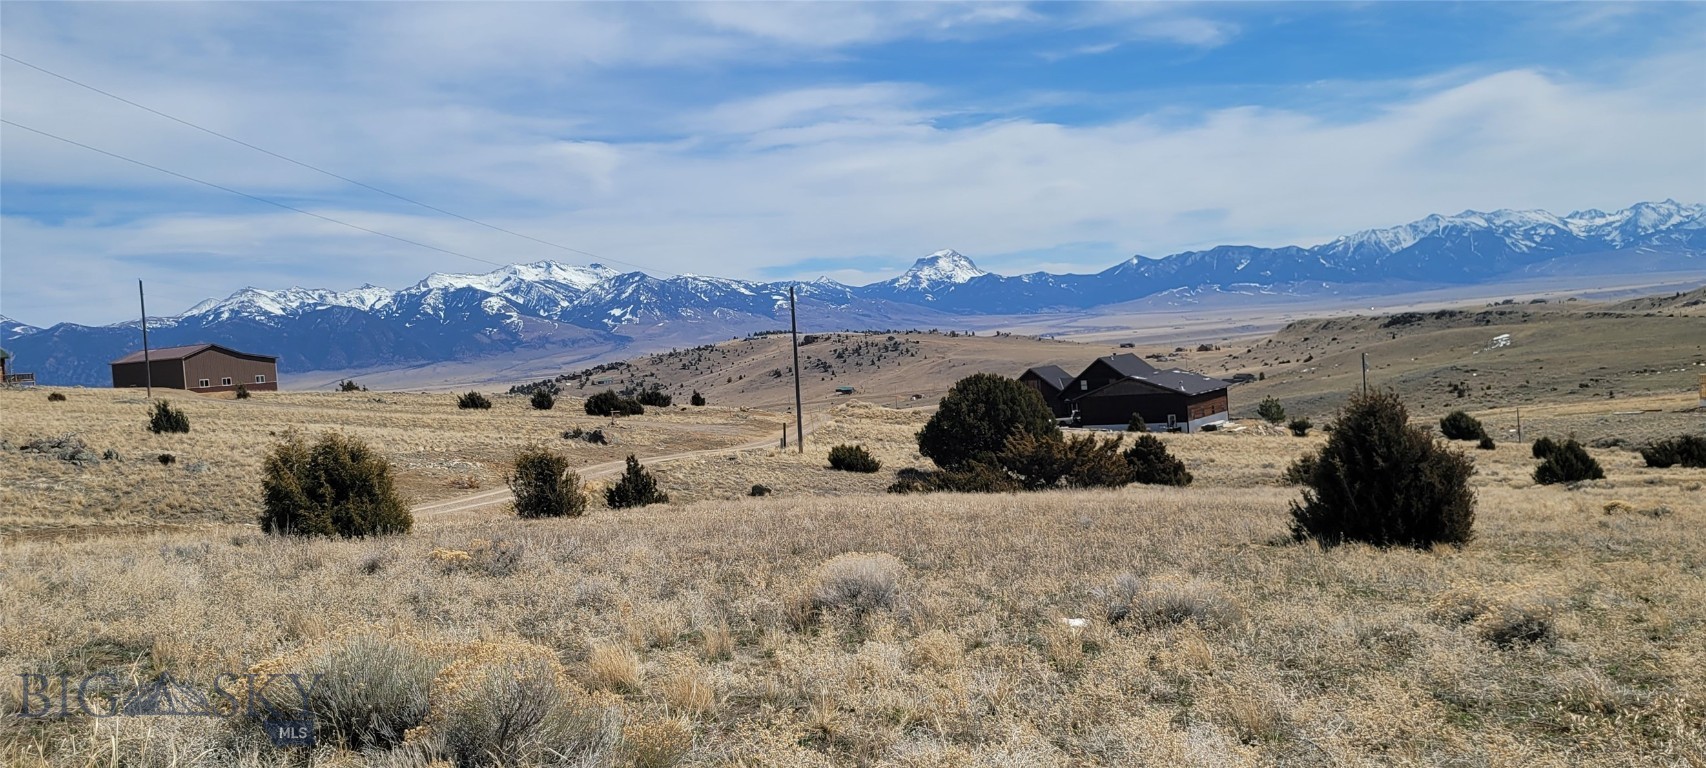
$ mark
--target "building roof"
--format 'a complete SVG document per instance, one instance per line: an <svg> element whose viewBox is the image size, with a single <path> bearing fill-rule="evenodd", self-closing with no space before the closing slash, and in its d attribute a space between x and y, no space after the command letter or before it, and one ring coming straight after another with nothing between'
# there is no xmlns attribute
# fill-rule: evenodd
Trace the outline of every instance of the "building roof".
<svg viewBox="0 0 1706 768"><path fill-rule="evenodd" d="M216 349L234 355L246 357L256 357L276 361L276 356L263 355L242 352L211 343L197 344L153 349L148 351L146 359L150 361L181 360L210 349ZM137 351L109 363L113 365L145 362L144 351Z"/></svg>
<svg viewBox="0 0 1706 768"><path fill-rule="evenodd" d="M1176 368L1170 370L1156 370L1152 373L1130 376L1097 389L1081 394L1077 399L1092 397L1103 391L1126 381L1138 381L1189 396L1193 396L1228 389L1231 382Z"/></svg>
<svg viewBox="0 0 1706 768"><path fill-rule="evenodd" d="M1069 384L1073 377L1060 367L1053 365L1044 365L1030 368L1025 371L1026 374L1035 374L1044 381L1049 383L1057 389L1063 389Z"/></svg>
<svg viewBox="0 0 1706 768"><path fill-rule="evenodd" d="M1129 377L1145 375L1159 372L1156 368L1136 355L1128 352L1100 357L1098 360L1107 364L1120 374Z"/></svg>

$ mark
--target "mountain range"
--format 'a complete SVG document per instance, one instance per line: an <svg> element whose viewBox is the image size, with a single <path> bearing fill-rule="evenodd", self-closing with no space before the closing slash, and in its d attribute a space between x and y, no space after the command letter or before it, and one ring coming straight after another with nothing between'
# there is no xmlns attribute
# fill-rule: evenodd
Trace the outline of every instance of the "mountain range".
<svg viewBox="0 0 1706 768"><path fill-rule="evenodd" d="M1311 247L1222 246L1156 258L1134 256L1096 274L1035 273L1007 276L986 272L953 249L934 252L894 279L856 287L824 279L810 282L756 282L691 275L669 277L552 262L512 265L482 274L434 274L400 291L369 285L351 290L244 288L223 299L204 301L173 317L150 318L150 340L156 347L207 341L280 357L281 372L344 371L471 360L519 351L604 353L711 341L787 325L789 287L797 290L801 316L812 330L955 326L955 318L1090 310L1164 294L1212 289L1307 293L1358 285L1374 293L1453 285L1473 285L1532 275L1699 271L1706 275L1706 205L1665 201L1610 212L1587 210L1560 216L1534 209L1434 215L1396 227L1363 231ZM15 369L34 371L40 383L100 386L110 382L107 362L139 347L138 322L91 326L63 323L40 329L0 317L0 342L16 356Z"/></svg>

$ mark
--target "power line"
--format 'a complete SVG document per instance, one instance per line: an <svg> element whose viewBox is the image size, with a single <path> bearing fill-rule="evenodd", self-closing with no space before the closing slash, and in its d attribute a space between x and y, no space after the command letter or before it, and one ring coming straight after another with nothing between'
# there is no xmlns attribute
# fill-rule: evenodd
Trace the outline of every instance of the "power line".
<svg viewBox="0 0 1706 768"><path fill-rule="evenodd" d="M457 213L374 186L281 154L161 111L5 53L0 53L0 57L104 96L208 134L290 163L371 191L445 215L540 244L599 260L612 262L644 270L643 266L551 242Z"/></svg>
<svg viewBox="0 0 1706 768"><path fill-rule="evenodd" d="M379 231L227 187L170 170L15 122L1 117L0 122L100 154L192 182L325 221L434 251L503 268L508 265Z"/></svg>

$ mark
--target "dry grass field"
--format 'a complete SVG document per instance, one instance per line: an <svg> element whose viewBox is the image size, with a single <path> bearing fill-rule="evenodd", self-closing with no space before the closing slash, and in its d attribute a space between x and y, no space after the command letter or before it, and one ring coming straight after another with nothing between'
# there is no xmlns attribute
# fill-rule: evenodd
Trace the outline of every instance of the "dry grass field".
<svg viewBox="0 0 1706 768"><path fill-rule="evenodd" d="M70 430L124 458L80 468L13 449L0 453L7 519L19 527L100 510L172 508L205 525L199 530L8 541L0 552L0 666L9 675L113 675L123 688L164 674L204 691L223 673L358 673L368 695L417 678L429 695L388 694L396 709L413 700L425 718L396 744L351 753L326 742L310 751L271 747L253 721L236 716L27 719L18 713L38 705L11 676L0 690L0 764L15 766L429 765L435 755L500 747L491 724L516 721L506 690L548 710L531 733L553 751L514 756L519 764L788 766L1365 765L1706 765L1706 503L1706 469L1649 469L1626 447L1591 448L1608 477L1573 487L1534 485L1526 443L1476 451L1477 537L1467 548L1415 551L1292 544L1287 535L1285 464L1322 438L1296 438L1244 421L1242 431L1164 437L1197 477L1190 487L984 495L883 495L897 468L923 465L910 438L927 414L847 402L811 440L806 455L758 449L655 467L672 504L548 521L517 521L501 505L421 518L410 535L348 542L264 537L249 520L259 492L255 466L272 430L339 428L375 443L420 498L471 492L448 487L467 461L493 484L511 447L548 438L586 464L623 452L734 444L777 425L779 416L728 409L623 419L618 446L583 448L555 438L565 426L594 424L570 397L545 414L503 397L491 412L457 412L446 396L281 395L240 402L184 398L193 432L168 438L142 431L143 405L133 396L77 390L51 408L38 392L3 392L9 442ZM1525 407L1526 436L1575 434L1587 443L1701 431L1691 394ZM867 444L884 471L864 476L828 470L823 454L839 441ZM166 449L182 455L167 476L151 456ZM1501 410L1480 412L1497 436L1505 426ZM752 483L772 485L775 496L745 498ZM207 461L205 473L185 474L185 461Z"/></svg>
<svg viewBox="0 0 1706 768"><path fill-rule="evenodd" d="M191 419L190 433L155 435L146 430L150 402L134 391L59 389L66 401L48 402L48 388L30 390L0 389L0 440L10 447L0 451L0 534L28 530L42 533L72 529L143 528L252 521L260 506L259 474L263 457L285 431L294 429L310 436L332 429L363 439L394 465L400 490L415 504L503 486L502 476L517 448L535 442L550 445L580 466L618 460L630 453L646 455L724 447L780 434L784 416L763 411L712 407L685 412L686 406L652 409L640 417L613 419L585 415L580 397L562 397L553 410L533 410L526 397L493 395L491 410L458 410L453 394L369 393L256 393L247 400L176 393L163 395ZM20 449L31 441L73 435L87 446L94 461L76 462ZM607 446L561 438L561 432L575 428L604 430L611 442ZM161 453L176 457L169 467L157 461Z"/></svg>

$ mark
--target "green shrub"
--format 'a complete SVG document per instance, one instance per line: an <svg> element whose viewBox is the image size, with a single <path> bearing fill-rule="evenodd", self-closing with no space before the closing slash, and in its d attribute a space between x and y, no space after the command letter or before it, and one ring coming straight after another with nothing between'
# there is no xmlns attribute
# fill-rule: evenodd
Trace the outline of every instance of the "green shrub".
<svg viewBox="0 0 1706 768"><path fill-rule="evenodd" d="M353 537L405 533L412 528L412 514L396 492L388 463L358 439L326 432L312 447L294 432L273 448L263 463L263 512L259 521L265 532L296 535Z"/></svg>
<svg viewBox="0 0 1706 768"><path fill-rule="evenodd" d="M530 398L530 403L533 408L537 410L551 410L555 404L555 396L548 390L542 388L534 390Z"/></svg>
<svg viewBox="0 0 1706 768"><path fill-rule="evenodd" d="M1127 432L1140 433L1150 432L1147 422L1140 413L1134 412L1131 416L1126 429Z"/></svg>
<svg viewBox="0 0 1706 768"><path fill-rule="evenodd" d="M1496 450L1496 442L1489 436L1482 436L1478 442L1477 448L1481 450Z"/></svg>
<svg viewBox="0 0 1706 768"><path fill-rule="evenodd" d="M48 402L63 402L67 400L67 398L64 394L57 392L52 392L47 397Z"/></svg>
<svg viewBox="0 0 1706 768"><path fill-rule="evenodd" d="M1465 456L1435 441L1426 429L1409 425L1407 410L1395 392L1374 392L1353 396L1336 421L1330 437L1309 466L1302 501L1291 504L1292 532L1299 539L1312 538L1327 546L1354 540L1378 546L1400 545L1423 548L1439 543L1460 545L1472 539L1475 497L1468 483L1474 464Z"/></svg>
<svg viewBox="0 0 1706 768"><path fill-rule="evenodd" d="M1314 426L1309 419L1300 417L1292 420L1288 426L1292 434L1297 437L1306 437L1309 431Z"/></svg>
<svg viewBox="0 0 1706 768"><path fill-rule="evenodd" d="M149 431L157 434L170 433L187 433L191 430L187 416L182 410L172 408L167 400L158 400L152 412L148 427Z"/></svg>
<svg viewBox="0 0 1706 768"><path fill-rule="evenodd" d="M251 395L245 384L238 384L233 392L236 399L249 399Z"/></svg>
<svg viewBox="0 0 1706 768"><path fill-rule="evenodd" d="M1533 458L1543 460L1551 456L1558 449L1558 443L1549 437L1541 437L1532 444L1531 451Z"/></svg>
<svg viewBox="0 0 1706 768"><path fill-rule="evenodd" d="M656 387L641 391L635 399L641 406L663 407L669 407L672 403L672 397Z"/></svg>
<svg viewBox="0 0 1706 768"><path fill-rule="evenodd" d="M1278 424L1285 421L1286 413L1282 404L1270 395L1257 406L1257 413L1259 417L1273 424Z"/></svg>
<svg viewBox="0 0 1706 768"><path fill-rule="evenodd" d="M162 453L157 456L157 461L163 466L170 466L176 462L176 455L169 453Z"/></svg>
<svg viewBox="0 0 1706 768"><path fill-rule="evenodd" d="M489 399L482 394L475 391L471 391L459 396L458 397L457 404L459 409L490 409L492 404Z"/></svg>
<svg viewBox="0 0 1706 768"><path fill-rule="evenodd" d="M571 471L569 459L539 445L521 449L515 458L513 471L505 479L514 497L513 507L520 518L562 517L578 517L585 513L587 500L582 492L580 476Z"/></svg>
<svg viewBox="0 0 1706 768"><path fill-rule="evenodd" d="M1573 437L1556 446L1535 470L1533 479L1540 484L1552 484L1585 481L1605 478L1603 470L1596 460Z"/></svg>
<svg viewBox="0 0 1706 768"><path fill-rule="evenodd" d="M773 493L770 487L760 484L754 484L749 491L749 497L760 497L767 496Z"/></svg>
<svg viewBox="0 0 1706 768"><path fill-rule="evenodd" d="M870 455L868 451L861 445L848 445L844 444L833 447L829 452L828 461L831 468L838 470L865 473L873 473L880 470L881 463Z"/></svg>
<svg viewBox="0 0 1706 768"><path fill-rule="evenodd" d="M959 380L942 399L938 409L918 435L919 452L945 470L963 469L975 461L987 462L1002 449L1009 435L1017 431L1040 435L1058 435L1059 428L1051 411L1038 392L1015 380L989 373L980 373Z"/></svg>
<svg viewBox="0 0 1706 768"><path fill-rule="evenodd" d="M656 481L631 453L626 460L626 470L620 480L606 489L605 495L608 506L612 508L626 508L665 503L669 500L668 494L658 491Z"/></svg>
<svg viewBox="0 0 1706 768"><path fill-rule="evenodd" d="M1282 477L1285 482L1292 485L1306 485L1314 474L1318 453L1311 452L1300 457L1287 467Z"/></svg>
<svg viewBox="0 0 1706 768"><path fill-rule="evenodd" d="M614 416L641 415L645 412L643 405L638 401L623 397L610 389L590 396L585 402L584 409L587 414L597 416Z"/></svg>
<svg viewBox="0 0 1706 768"><path fill-rule="evenodd" d="M694 390L691 395L690 402L691 406L700 407L707 405L708 403L707 399L698 391Z"/></svg>
<svg viewBox="0 0 1706 768"><path fill-rule="evenodd" d="M897 480L886 489L891 493L959 492L964 493L1003 493L1023 490L1023 486L1002 468L981 462L971 462L955 470L926 471L908 467L897 472Z"/></svg>
<svg viewBox="0 0 1706 768"><path fill-rule="evenodd" d="M1657 468L1666 468L1677 465L1694 468L1706 468L1706 437L1695 435L1685 435L1657 441L1644 448L1640 452L1647 466Z"/></svg>
<svg viewBox="0 0 1706 768"><path fill-rule="evenodd" d="M1440 420L1440 434L1448 440L1473 440L1478 441L1487 436L1483 426L1477 419L1460 410L1451 412Z"/></svg>
<svg viewBox="0 0 1706 768"><path fill-rule="evenodd" d="M343 380L338 386L339 390L344 392L361 391L367 391L367 388L358 384L352 380Z"/></svg>
<svg viewBox="0 0 1706 768"><path fill-rule="evenodd" d="M1140 435L1135 442L1123 455L1131 473L1132 481L1143 484L1185 486L1190 484L1193 478L1182 461L1170 454L1162 440L1154 435Z"/></svg>
<svg viewBox="0 0 1706 768"><path fill-rule="evenodd" d="M1122 438L1103 439L1095 435L1078 435L1066 438L1056 435L1036 435L1025 432L1017 432L1010 436L995 459L996 465L1006 472L1025 490L1040 490L1063 485L1070 487L1121 487L1131 482L1132 471L1120 452Z"/></svg>

